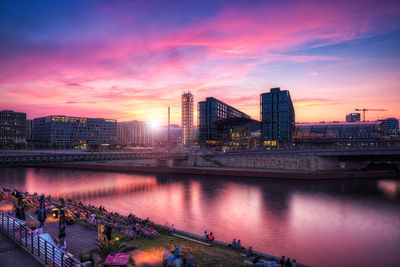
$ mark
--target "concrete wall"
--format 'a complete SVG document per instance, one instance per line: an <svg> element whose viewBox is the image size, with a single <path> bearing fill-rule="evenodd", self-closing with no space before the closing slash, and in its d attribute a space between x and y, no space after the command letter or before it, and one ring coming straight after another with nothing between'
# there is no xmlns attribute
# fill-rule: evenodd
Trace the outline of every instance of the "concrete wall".
<svg viewBox="0 0 400 267"><path fill-rule="evenodd" d="M358 170L366 166L367 162L346 162L343 166L340 162L337 157L306 156L298 156L270 155L266 154L264 155L246 157L248 156L234 156L226 155L222 157L215 157L211 156L207 157L199 155L190 155L186 163L186 167L212 167L243 168L266 169L271 170L285 170L314 171L319 170L323 171L336 170Z"/></svg>

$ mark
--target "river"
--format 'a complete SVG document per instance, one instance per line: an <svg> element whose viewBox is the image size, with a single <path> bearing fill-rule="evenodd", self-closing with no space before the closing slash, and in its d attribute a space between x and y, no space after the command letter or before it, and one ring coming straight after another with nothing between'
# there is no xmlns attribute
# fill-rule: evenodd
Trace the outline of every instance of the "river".
<svg viewBox="0 0 400 267"><path fill-rule="evenodd" d="M217 239L228 242L235 238L240 239L244 245L279 257L283 255L312 266L399 266L400 258L400 181L387 179L319 181L277 181L261 179L254 179L167 175L154 175L62 169L9 167L0 169L0 186L59 196L69 197L125 214L133 213L142 218L149 218L157 223L168 225L174 223L176 228L202 235L203 231L213 232Z"/></svg>

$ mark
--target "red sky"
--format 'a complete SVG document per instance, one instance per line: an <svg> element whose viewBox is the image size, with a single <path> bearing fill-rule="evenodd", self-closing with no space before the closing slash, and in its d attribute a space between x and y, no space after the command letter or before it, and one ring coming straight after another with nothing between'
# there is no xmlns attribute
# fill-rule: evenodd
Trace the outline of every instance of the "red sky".
<svg viewBox="0 0 400 267"><path fill-rule="evenodd" d="M194 95L196 103L209 96L213 96L249 114L255 119L259 119L259 95L276 86L289 90L295 105L296 121L303 122L343 120L347 113L354 112L354 108L384 108L386 112L369 112L366 118L372 120L389 117L400 117L400 4L396 1L239 1L170 1L166 2L104 1L51 1L41 6L31 1L22 6L12 1L2 1L0 12L0 108L26 112L29 118L60 114L79 116L111 118L121 120L157 120L162 124L166 122L167 107L171 106L173 123L180 123L180 94L189 89Z"/></svg>

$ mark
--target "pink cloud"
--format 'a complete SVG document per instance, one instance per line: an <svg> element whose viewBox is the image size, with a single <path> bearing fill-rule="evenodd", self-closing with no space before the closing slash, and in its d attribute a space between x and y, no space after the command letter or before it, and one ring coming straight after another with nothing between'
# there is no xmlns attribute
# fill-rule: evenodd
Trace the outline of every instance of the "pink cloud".
<svg viewBox="0 0 400 267"><path fill-rule="evenodd" d="M387 31L393 28L391 24L381 22L384 18L400 14L400 9L398 5L387 7L377 5L372 8L373 2L364 1L348 3L306 2L294 4L290 3L277 6L259 6L241 9L227 8L214 16L163 32L155 25L149 25L152 34L143 31L115 39L105 37L102 42L78 42L62 46L55 46L47 50L33 47L32 52L20 56L10 57L0 62L0 78L1 92L4 97L0 104L7 107L14 97L21 98L10 107L35 114L68 112L104 116L114 115L116 119L129 117L129 110L136 108L145 109L149 112L158 106L170 106L179 111L179 93L184 90L192 90L197 100L201 100L208 96L214 96L258 118L259 101L258 96L266 88L261 86L271 81L272 77L260 77L250 85L246 81L253 70L263 70L269 65L280 63L334 62L335 65L348 64L347 59L328 55L310 55L289 53L293 50L335 44L345 41L373 36L377 31ZM311 99L306 95L301 95L295 102L297 106L314 106L339 105L339 101L318 96ZM121 7L102 5L98 10L107 14L116 12ZM122 26L130 22L128 18L130 12L124 12L117 24ZM174 118L175 123L180 122L177 114ZM115 103L114 107L110 108L110 103ZM34 106L24 105L33 102Z"/></svg>

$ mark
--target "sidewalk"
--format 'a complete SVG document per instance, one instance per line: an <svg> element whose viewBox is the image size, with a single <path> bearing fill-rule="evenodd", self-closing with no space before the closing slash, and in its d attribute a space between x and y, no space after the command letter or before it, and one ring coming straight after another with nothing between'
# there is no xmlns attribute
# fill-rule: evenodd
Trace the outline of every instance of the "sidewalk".
<svg viewBox="0 0 400 267"><path fill-rule="evenodd" d="M40 263L32 256L12 240L4 233L0 231L0 267L28 267L26 266L33 267L39 267L44 266Z"/></svg>

